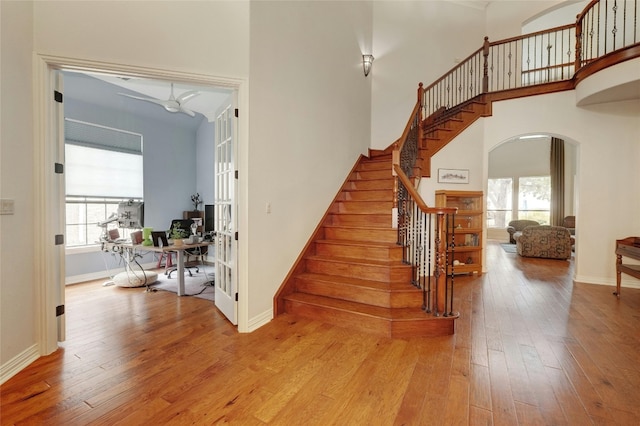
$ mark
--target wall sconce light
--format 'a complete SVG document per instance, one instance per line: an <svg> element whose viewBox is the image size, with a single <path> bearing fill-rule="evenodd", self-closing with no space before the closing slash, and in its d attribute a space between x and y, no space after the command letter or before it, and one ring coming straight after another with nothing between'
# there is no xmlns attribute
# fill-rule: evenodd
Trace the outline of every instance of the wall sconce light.
<svg viewBox="0 0 640 426"><path fill-rule="evenodd" d="M373 55L369 54L364 54L362 55L363 61L363 68L365 77L369 75L370 71L371 71L372 63L374 59Z"/></svg>

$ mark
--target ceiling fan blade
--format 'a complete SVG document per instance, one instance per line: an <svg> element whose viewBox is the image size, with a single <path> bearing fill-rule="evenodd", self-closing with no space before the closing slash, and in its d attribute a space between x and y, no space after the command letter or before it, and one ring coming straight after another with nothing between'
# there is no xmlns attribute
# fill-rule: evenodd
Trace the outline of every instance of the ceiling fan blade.
<svg viewBox="0 0 640 426"><path fill-rule="evenodd" d="M124 93L116 93L119 95L125 96L134 99L150 102L161 105L163 105L167 101L162 101L155 99L136 96Z"/></svg>
<svg viewBox="0 0 640 426"><path fill-rule="evenodd" d="M186 114L194 118L195 114L192 110L187 109L183 107L180 107L178 111Z"/></svg>
<svg viewBox="0 0 640 426"><path fill-rule="evenodd" d="M179 101L174 99L164 100L159 100L151 98L141 97L124 93L117 93L120 95L135 99L150 102L162 106L167 111L172 113L181 112L193 117L195 116L194 111L185 108L181 105ZM198 92L193 92L195 93L191 93L187 100L199 94ZM190 92L184 92L188 94Z"/></svg>
<svg viewBox="0 0 640 426"><path fill-rule="evenodd" d="M190 90L183 93L175 100L182 105L200 94L199 92L194 90Z"/></svg>

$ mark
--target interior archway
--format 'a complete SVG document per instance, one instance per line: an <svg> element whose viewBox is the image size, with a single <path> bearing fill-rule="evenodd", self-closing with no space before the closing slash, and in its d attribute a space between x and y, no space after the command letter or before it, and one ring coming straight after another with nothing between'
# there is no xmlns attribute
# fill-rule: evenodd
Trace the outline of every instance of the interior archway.
<svg viewBox="0 0 640 426"><path fill-rule="evenodd" d="M577 172L579 145L570 139L561 135L541 134L517 135L496 145L489 152L488 162L487 203L487 238L508 243L509 238L506 228L510 220L521 219L535 220L542 224L549 225L548 212L536 212L537 208L544 209L544 202L535 203L536 196L543 198L550 196L548 192L524 194L520 184L527 180L532 181L537 178L542 181L550 175L550 144L552 136L564 140L565 161L564 198L564 216L577 216L578 204ZM534 200L535 205L528 212L525 204L527 199Z"/></svg>

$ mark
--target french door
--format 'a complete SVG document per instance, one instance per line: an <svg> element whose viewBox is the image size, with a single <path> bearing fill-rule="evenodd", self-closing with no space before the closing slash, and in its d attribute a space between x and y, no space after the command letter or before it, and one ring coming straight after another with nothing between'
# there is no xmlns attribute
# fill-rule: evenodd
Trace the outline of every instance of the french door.
<svg viewBox="0 0 640 426"><path fill-rule="evenodd" d="M215 303L218 308L229 320L232 324L237 325L237 204L237 192L235 162L237 150L235 140L235 109L232 95L216 114L215 135L215 203L214 226L216 246Z"/></svg>

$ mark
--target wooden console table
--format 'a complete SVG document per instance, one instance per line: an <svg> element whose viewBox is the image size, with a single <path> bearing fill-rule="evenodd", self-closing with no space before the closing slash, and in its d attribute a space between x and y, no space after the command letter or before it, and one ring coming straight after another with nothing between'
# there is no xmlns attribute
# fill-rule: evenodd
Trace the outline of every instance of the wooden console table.
<svg viewBox="0 0 640 426"><path fill-rule="evenodd" d="M640 260L640 237L627 237L627 238L616 240L616 271L617 275L616 280L616 292L613 293L619 298L621 290L621 274L624 273L640 279L640 265L624 264L622 262L622 258L623 256L638 260Z"/></svg>

